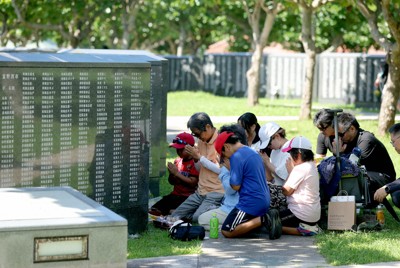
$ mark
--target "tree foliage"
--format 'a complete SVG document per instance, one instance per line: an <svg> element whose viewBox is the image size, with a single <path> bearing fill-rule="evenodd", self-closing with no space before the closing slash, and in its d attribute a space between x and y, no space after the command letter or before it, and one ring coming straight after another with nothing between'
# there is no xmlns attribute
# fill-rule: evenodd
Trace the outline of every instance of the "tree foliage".
<svg viewBox="0 0 400 268"><path fill-rule="evenodd" d="M49 39L55 40L60 47L76 47L99 48L106 46L110 48L145 49L164 54L202 54L210 44L223 39L229 41L231 51L253 51L254 47L251 28L248 23L249 18L243 7L243 1L233 0L130 0L115 1L107 0L68 1L54 0L0 0L1 41L4 46L10 40L17 46L23 46L30 42L37 42ZM356 8L345 1L335 1L331 5L322 7L315 15L315 44L318 51L323 51L330 47L333 39L341 41L340 46L357 51L362 51L376 43L370 36L366 22ZM305 51L300 41L301 25L300 13L296 6L287 1L277 1L285 4L285 8L275 18L276 22L270 33L267 43L278 42L286 48L298 51ZM274 1L260 1L269 5ZM264 21L260 20L260 28ZM247 1L249 5L253 1Z"/></svg>
<svg viewBox="0 0 400 268"><path fill-rule="evenodd" d="M397 103L400 93L400 1L387 0L248 0L127 0L115 1L109 0L0 0L0 41L2 46L13 44L18 47L51 39L61 47L68 47L130 49L142 49L161 54L196 54L201 56L210 44L220 40L229 41L231 51L253 52L252 66L247 75L249 83L248 93L250 106L258 103L259 75L256 66L259 66L263 48L276 41L288 49L308 53L312 60L316 54L326 51L335 51L339 46L343 51L364 52L372 46L385 49L388 53L388 60L390 75L383 94L379 128L382 135L393 122ZM311 72L306 79L310 81L307 91L311 91L312 79Z"/></svg>

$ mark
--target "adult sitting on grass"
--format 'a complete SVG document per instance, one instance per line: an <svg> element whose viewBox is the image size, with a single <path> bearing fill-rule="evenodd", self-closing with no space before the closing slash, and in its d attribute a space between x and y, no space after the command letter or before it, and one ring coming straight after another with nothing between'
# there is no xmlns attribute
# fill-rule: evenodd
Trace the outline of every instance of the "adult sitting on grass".
<svg viewBox="0 0 400 268"><path fill-rule="evenodd" d="M268 228L270 239L276 239L280 237L282 232L279 216L279 212L275 209L269 210L270 196L265 175L265 169L260 155L254 150L240 142L242 137L240 137L233 131L234 127L230 131L228 127L224 127L225 131L221 132L215 142L215 149L221 157L229 158L231 169L230 174L231 176L230 181L231 187L239 192L239 202L229 214L223 224L221 232L225 237L229 238L240 237L264 225Z"/></svg>
<svg viewBox="0 0 400 268"><path fill-rule="evenodd" d="M400 208L400 179L397 179L390 183L384 185L377 190L374 194L374 198L377 202L382 203L386 197L390 194L394 205ZM400 123L397 123L390 127L388 131L389 131L391 141L390 142L398 154L400 154Z"/></svg>
<svg viewBox="0 0 400 268"><path fill-rule="evenodd" d="M304 137L300 136L294 138L282 148L282 152L289 152L291 157L287 161L286 166L289 172L289 176L283 186L283 192L287 197L288 209L280 212L282 224L282 233L292 235L313 235L318 234L321 230L317 224L320 218L321 213L321 209L319 191L319 175L314 160L314 154L312 151L312 146L310 141Z"/></svg>
<svg viewBox="0 0 400 268"><path fill-rule="evenodd" d="M353 115L348 113L343 113L338 116L338 134L341 141L345 144L347 151L352 151L354 147L359 147L361 150L361 155L358 163L365 166L368 175L370 179L369 189L371 196L381 187L395 180L396 175L393 163L383 143L376 138L372 133L361 129L359 123ZM378 205L378 202L373 202L374 206Z"/></svg>
<svg viewBox="0 0 400 268"><path fill-rule="evenodd" d="M334 155L336 150L335 137L335 132L333 123L334 117L334 113L329 110L324 108L317 112L314 117L313 121L314 125L318 128L320 132L317 138L316 154L315 157L318 158L322 158L326 156L328 151L332 152ZM339 149L341 153L346 154L350 154L351 152L339 139Z"/></svg>
<svg viewBox="0 0 400 268"><path fill-rule="evenodd" d="M218 135L218 133L209 116L203 112L192 114L186 126L191 130L193 136L198 138L197 146L185 145L185 152L192 156L197 165L196 166L199 171L199 179L197 191L191 195L173 212L171 216L177 218L197 222L200 215L209 210L220 206L224 193L223 187L218 177L218 174L207 168L200 163L203 161L210 161L216 164L219 164L219 157L214 147L214 143Z"/></svg>

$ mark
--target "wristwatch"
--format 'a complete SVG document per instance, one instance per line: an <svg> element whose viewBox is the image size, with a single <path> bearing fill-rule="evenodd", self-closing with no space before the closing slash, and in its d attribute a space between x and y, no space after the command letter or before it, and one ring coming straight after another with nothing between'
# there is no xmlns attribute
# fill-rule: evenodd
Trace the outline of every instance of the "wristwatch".
<svg viewBox="0 0 400 268"><path fill-rule="evenodd" d="M390 192L390 190L388 186L387 186L384 188L386 193L389 194Z"/></svg>

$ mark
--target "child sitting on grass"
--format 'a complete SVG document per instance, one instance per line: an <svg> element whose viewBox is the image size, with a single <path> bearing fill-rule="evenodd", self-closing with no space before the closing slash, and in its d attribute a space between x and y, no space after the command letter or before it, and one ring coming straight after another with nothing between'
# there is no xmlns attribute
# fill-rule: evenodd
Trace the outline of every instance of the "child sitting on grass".
<svg viewBox="0 0 400 268"><path fill-rule="evenodd" d="M169 146L176 148L176 152L179 157L174 160L174 163L168 162L167 167L169 171L169 175L168 179L170 184L174 186L173 191L169 194L165 196L159 201L152 206L149 212L150 214L158 216L171 214L171 210L175 209L185 201L197 188L199 172L195 169L195 163L193 159L185 150L185 146L188 145L194 146L195 141L191 134L183 132L177 135Z"/></svg>

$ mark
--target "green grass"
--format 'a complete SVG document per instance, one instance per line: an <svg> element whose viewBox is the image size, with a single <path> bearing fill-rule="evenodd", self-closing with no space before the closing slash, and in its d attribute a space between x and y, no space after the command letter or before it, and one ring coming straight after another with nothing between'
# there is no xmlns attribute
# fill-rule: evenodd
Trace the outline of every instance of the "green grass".
<svg viewBox="0 0 400 268"><path fill-rule="evenodd" d="M155 228L152 224L148 224L148 230L142 233L138 239L128 239L128 259L143 258L155 257L164 256L181 255L190 254L201 254L201 241L196 240L192 241L183 242L174 240L168 237L168 231Z"/></svg>
<svg viewBox="0 0 400 268"><path fill-rule="evenodd" d="M205 112L211 116L232 116L237 115L238 117L245 112L251 112L259 116L275 115L284 116L295 116L300 114L299 108L301 103L301 99L275 99L259 98L259 105L250 108L247 104L247 98L241 98L217 96L201 91L180 91L178 92L172 92L168 93L167 102L167 116L189 116L197 112ZM352 110L357 113L362 112L377 112L377 108L356 108L352 105L340 105L332 103L326 103L322 104L314 102L312 106L314 110L318 110L323 107L339 108Z"/></svg>
<svg viewBox="0 0 400 268"><path fill-rule="evenodd" d="M346 265L393 261L400 261L400 225L394 221L390 215L385 211L386 224L384 231L373 233L359 233L327 231L323 234L316 236L316 244L320 252L331 265ZM201 111L207 112L211 117L220 115L239 116L243 113L249 111L259 116L268 115L299 115L300 100L274 100L260 99L260 105L249 109L246 98L218 97L204 92L174 92L168 94L168 116L185 116L189 118L191 114ZM201 243L197 242L185 243L174 241L168 237L166 232L150 226L147 232L143 233L140 239L129 240L129 253L128 258L138 258L184 254L198 254L201 250ZM276 122L286 129L288 138L298 135L302 135L310 139L315 150L318 131L313 125L312 120L278 121ZM396 168L396 173L400 176L400 166L395 164L400 163L400 155L395 152L387 135L379 138L386 147ZM316 110L323 107L339 107L353 112L357 115L362 112L379 112L375 110L362 109L349 106L342 106L314 103L313 106ZM377 120L360 121L361 127L372 132L377 133L378 124ZM160 191L163 196L173 190L165 175L160 181ZM172 161L176 156L176 151L168 147L167 154L167 161ZM267 122L258 122L262 125ZM221 124L215 126L219 128Z"/></svg>
<svg viewBox="0 0 400 268"><path fill-rule="evenodd" d="M327 231L323 234L316 236L316 243L320 252L331 265L344 265L363 264L381 262L385 262L400 261L400 228L399 224L395 222L391 216L385 211L385 218L386 220L385 227L381 232L365 233L344 232L332 231Z"/></svg>

